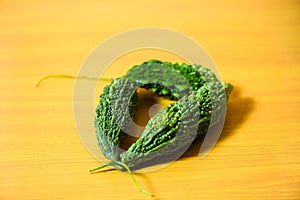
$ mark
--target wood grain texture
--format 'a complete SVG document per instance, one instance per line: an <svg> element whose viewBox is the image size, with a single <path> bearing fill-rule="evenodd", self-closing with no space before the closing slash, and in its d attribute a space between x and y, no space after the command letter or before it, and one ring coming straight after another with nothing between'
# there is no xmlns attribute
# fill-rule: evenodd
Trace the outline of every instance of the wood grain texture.
<svg viewBox="0 0 300 200"><path fill-rule="evenodd" d="M39 89L34 86L41 77L51 74L76 74L87 55L101 42L113 35L123 31L146 26L164 27L176 30L194 39L206 49L217 65L224 80L233 83L235 88L229 102L227 117L222 135L216 146L206 158L200 160L197 155L199 146L195 145L180 159L166 168L154 172L136 175L136 179L144 189L155 194L154 199L300 199L300 39L300 4L297 0L229 1L214 0L210 1L186 1L168 0L160 2L131 0L127 1L93 1L77 2L65 0L59 1L0 1L0 114L0 199L6 200L21 199L148 199L135 189L127 173L112 171L90 175L87 170L101 164L87 152L79 139L73 119L72 104L73 80L52 80ZM122 57L113 64L106 74L113 77L121 75L126 71L122 66L130 66L151 58L175 61L182 61L178 57L164 52L154 51L141 51ZM100 83L95 95L99 95L105 83Z"/></svg>

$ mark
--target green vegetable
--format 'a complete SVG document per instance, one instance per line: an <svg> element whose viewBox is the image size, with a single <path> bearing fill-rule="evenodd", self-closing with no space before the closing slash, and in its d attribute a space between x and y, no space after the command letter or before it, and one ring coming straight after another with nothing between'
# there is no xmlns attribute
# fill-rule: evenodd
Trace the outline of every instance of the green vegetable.
<svg viewBox="0 0 300 200"><path fill-rule="evenodd" d="M205 134L210 126L217 124L225 112L227 99L233 87L228 83L223 83L219 82L213 72L199 65L175 64L155 60L151 60L140 65L137 65L130 69L123 77L115 79L104 90L96 110L95 128L99 146L104 154L109 160L121 162L133 169L143 167L143 163L148 163L154 161L162 156L170 156L177 153L181 149L186 149L196 138ZM141 137L125 151L119 148L120 143L124 135L129 132L137 101L137 94L136 89L140 87L146 88L163 97L177 101L159 112L157 115L150 119ZM115 168L121 170L127 170L119 165L114 165Z"/></svg>
<svg viewBox="0 0 300 200"><path fill-rule="evenodd" d="M155 162L155 158L162 156L168 156L174 153L179 153L178 157L183 152L178 150L183 148L187 149L195 139L197 137L205 135L209 127L217 124L225 112L225 107L217 104L222 102L226 97L222 89L223 88L223 84L216 82L201 87L197 92L197 93L181 99L174 104L169 105L166 109L164 109L155 116L151 118L146 127L143 134L135 143L131 145L129 149L120 155L121 161L130 167L133 168L137 167L147 161L149 166L149 161ZM220 100L212 105L212 101L209 99L211 89L215 89L217 94L214 94L222 100ZM212 107L215 106L214 110L215 114L211 114ZM229 89L226 84L225 89Z"/></svg>

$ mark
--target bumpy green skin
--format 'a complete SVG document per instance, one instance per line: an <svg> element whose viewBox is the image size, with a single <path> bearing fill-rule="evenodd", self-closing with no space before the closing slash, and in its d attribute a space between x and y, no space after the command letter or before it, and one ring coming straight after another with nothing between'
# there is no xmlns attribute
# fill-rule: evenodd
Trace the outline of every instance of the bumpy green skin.
<svg viewBox="0 0 300 200"><path fill-rule="evenodd" d="M218 82L203 85L197 92L170 105L155 116L149 121L142 136L133 144L130 147L127 151L121 154L121 161L132 168L141 165L145 162L150 161L160 156L166 156L177 152L182 148L188 146L198 137L205 135L207 132L209 127L217 124L222 116L225 114L226 102L227 98L225 90L226 91L232 90L231 85ZM217 98L214 102L210 98L212 91ZM182 127L180 132L178 127Z"/></svg>
<svg viewBox="0 0 300 200"><path fill-rule="evenodd" d="M119 154L119 149L116 147L120 146L120 142L124 135L125 135L124 130L125 129L121 130L122 125L124 126L129 123L130 119L124 117L128 112L131 118L134 114L137 102L137 94L135 90L136 86L127 80L118 78L112 81L109 85L105 87L103 93L100 97L99 103L96 109L96 116L95 121L96 133L98 141L99 146L101 150L108 159L113 160L118 160ZM130 91L135 91L131 94Z"/></svg>
<svg viewBox="0 0 300 200"><path fill-rule="evenodd" d="M130 167L133 168L137 167L156 158L169 155L175 153L183 147L188 146L195 138L197 134L199 117L199 109L195 95L192 95L185 97L175 103L170 105L165 109L161 110L158 114L151 118L146 127L142 136L133 144L130 147L127 151L121 154L121 161Z"/></svg>
<svg viewBox="0 0 300 200"><path fill-rule="evenodd" d="M96 111L96 118L95 123L98 142L101 149L104 154L108 159L121 161L129 167L133 169L141 165L146 162L153 160L161 156L167 156L173 154L183 147L187 146L198 137L204 135L210 126L217 124L225 112L227 99L232 89L232 84L219 82L213 72L199 65L175 64L155 60L151 60L139 65L132 67L123 77L116 79L109 85L105 87ZM125 151L119 149L120 142L127 131L133 116L137 100L136 88L142 87L150 90L159 95L168 99L177 100L177 102L170 105L150 119L141 137ZM123 170L118 165L114 167Z"/></svg>
<svg viewBox="0 0 300 200"><path fill-rule="evenodd" d="M138 83L144 88L149 89L153 92L168 99L177 100L185 96L189 95L192 91L196 91L205 84L218 81L214 73L208 69L203 67L200 65L188 65L184 63L180 65L177 63L173 64L169 62L163 62L156 60L150 60L140 65L137 65L131 68L122 78L127 78L134 82Z"/></svg>

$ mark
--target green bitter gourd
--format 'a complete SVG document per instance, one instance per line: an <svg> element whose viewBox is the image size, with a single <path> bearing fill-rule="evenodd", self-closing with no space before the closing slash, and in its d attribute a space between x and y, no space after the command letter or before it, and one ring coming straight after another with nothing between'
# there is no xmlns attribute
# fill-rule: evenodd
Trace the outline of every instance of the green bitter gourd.
<svg viewBox="0 0 300 200"><path fill-rule="evenodd" d="M96 110L95 126L99 146L104 154L109 160L121 162L125 164L132 169L138 168L149 162L154 161L160 157L175 154L181 149L187 148L196 138L205 134L210 126L217 124L225 112L227 99L233 87L228 83L223 83L218 80L212 71L199 65L175 64L168 62L163 62L156 60L151 60L132 67L123 77L113 80L109 85L105 87ZM136 89L140 87L145 88L165 98L178 101L171 104L149 120L142 135L136 142L131 145L127 151L120 149L120 143L132 124L132 120L137 102L137 93ZM111 164L117 169L125 170L123 166Z"/></svg>

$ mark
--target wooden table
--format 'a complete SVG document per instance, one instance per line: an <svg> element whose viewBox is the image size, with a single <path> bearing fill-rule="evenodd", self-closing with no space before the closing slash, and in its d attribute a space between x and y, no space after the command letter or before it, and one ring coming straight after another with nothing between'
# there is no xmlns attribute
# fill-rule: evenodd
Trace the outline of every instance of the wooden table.
<svg viewBox="0 0 300 200"><path fill-rule="evenodd" d="M72 108L73 80L53 80L39 88L34 87L40 78L52 74L67 74L76 75L83 61L97 45L113 35L123 31L144 27L157 27L173 29L192 38L204 47L215 62L224 80L232 83L235 87L229 102L226 121L221 137L213 150L203 159L198 159L196 146L188 151L184 156L167 167L150 173L136 174L136 178L142 188L155 194L154 199L300 199L300 64L300 4L294 0L230 1L213 0L209 1L179 1L175 0L159 2L149 1L86 1L82 3L74 1L0 1L0 64L1 68L0 79L0 151L0 199L6 200L21 199L150 199L136 190L128 174L117 171L91 174L87 170L101 164L88 153L79 139L74 121ZM106 74L112 77L122 75L130 66L151 58L155 58L174 62L182 60L173 54L156 50L145 50L131 53L116 60ZM105 83L101 82L94 96L99 95Z"/></svg>

